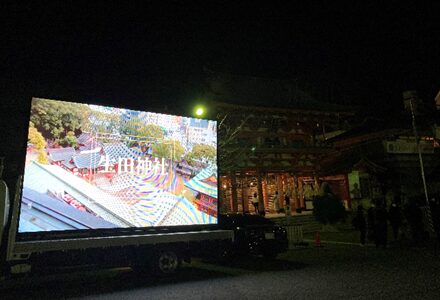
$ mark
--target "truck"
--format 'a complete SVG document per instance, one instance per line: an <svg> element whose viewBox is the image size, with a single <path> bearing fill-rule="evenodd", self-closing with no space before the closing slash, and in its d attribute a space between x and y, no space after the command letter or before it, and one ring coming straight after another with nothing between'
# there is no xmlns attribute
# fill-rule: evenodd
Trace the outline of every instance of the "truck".
<svg viewBox="0 0 440 300"><path fill-rule="evenodd" d="M2 278L35 271L79 266L106 267L128 266L138 271L165 275L176 272L183 262L190 262L192 257L203 256L221 256L228 252L233 241L233 231L220 229L218 221L217 121L91 104L38 98L32 98L28 120L28 132L23 133L24 148L20 174L16 180L15 188L10 189L4 180L0 180L0 261ZM182 165L192 172L181 172ZM194 151L198 147L205 151Z"/></svg>

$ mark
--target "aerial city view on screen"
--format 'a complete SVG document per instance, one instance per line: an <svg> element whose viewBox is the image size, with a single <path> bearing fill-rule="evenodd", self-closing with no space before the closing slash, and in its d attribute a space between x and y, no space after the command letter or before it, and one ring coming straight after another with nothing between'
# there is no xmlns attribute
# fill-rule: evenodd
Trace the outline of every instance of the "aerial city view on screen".
<svg viewBox="0 0 440 300"><path fill-rule="evenodd" d="M66 230L210 224L217 224L217 125L215 121L70 102L33 98L30 117L19 227L19 232L61 231Z"/></svg>

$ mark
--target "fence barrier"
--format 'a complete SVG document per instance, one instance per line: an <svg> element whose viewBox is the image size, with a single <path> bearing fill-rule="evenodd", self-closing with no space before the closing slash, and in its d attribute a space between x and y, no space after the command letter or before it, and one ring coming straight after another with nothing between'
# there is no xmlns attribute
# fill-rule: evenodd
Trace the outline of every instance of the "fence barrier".
<svg viewBox="0 0 440 300"><path fill-rule="evenodd" d="M286 228L288 241L289 249L293 249L296 246L300 245L304 242L303 239L303 228L302 224L295 224L293 225L285 225L284 227Z"/></svg>

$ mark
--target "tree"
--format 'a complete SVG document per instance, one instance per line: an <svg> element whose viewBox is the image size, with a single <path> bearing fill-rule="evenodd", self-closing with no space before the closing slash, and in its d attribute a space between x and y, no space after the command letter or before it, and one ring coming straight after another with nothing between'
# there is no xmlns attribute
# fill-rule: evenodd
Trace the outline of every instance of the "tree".
<svg viewBox="0 0 440 300"><path fill-rule="evenodd" d="M198 144L194 145L191 151L187 154L185 158L189 164L193 164L198 161L206 161L209 163L216 163L216 156L217 158L216 152L217 152L215 147L210 145L201 144Z"/></svg>
<svg viewBox="0 0 440 300"><path fill-rule="evenodd" d="M95 132L113 134L119 133L121 128L121 119L119 114L115 112L111 111L107 112L108 111L100 111L92 109L84 111L83 117L83 122L81 130L87 132ZM108 138L104 138L104 142L109 142L112 140Z"/></svg>
<svg viewBox="0 0 440 300"><path fill-rule="evenodd" d="M140 130L141 134L141 136L149 137L157 139L163 139L165 134L164 130L161 126L153 124L147 124Z"/></svg>
<svg viewBox="0 0 440 300"><path fill-rule="evenodd" d="M165 137L165 132L161 126L149 123L145 118L145 113L136 111L128 111L121 116L121 124L120 133L132 137L136 137L137 141L144 139L148 141L154 141L161 140Z"/></svg>
<svg viewBox="0 0 440 300"><path fill-rule="evenodd" d="M64 139L61 140L61 145L65 146L76 147L78 143L74 132L73 131L69 131L64 138Z"/></svg>
<svg viewBox="0 0 440 300"><path fill-rule="evenodd" d="M165 141L158 143L157 143L152 146L153 148L153 155L157 157L170 158L171 158L176 161L180 161L185 151L184 147L181 145L180 141L172 140L165 140Z"/></svg>
<svg viewBox="0 0 440 300"><path fill-rule="evenodd" d="M321 186L321 190L319 195L314 197L313 206L314 206L313 211L316 220L323 224L333 224L337 222L345 219L346 213L345 208L340 198L332 192L327 182L323 182Z"/></svg>
<svg viewBox="0 0 440 300"><path fill-rule="evenodd" d="M48 162L47 156L45 151L46 143L43 136L42 135L34 126L32 122L30 122L30 124L28 134L28 142L32 144L35 148L38 154L38 156L37 161L43 164L47 164Z"/></svg>
<svg viewBox="0 0 440 300"><path fill-rule="evenodd" d="M249 115L232 117L228 113L224 115L219 114L217 117L220 121L218 127L218 154L219 168L221 173L225 173L229 171L234 171L237 164L238 159L243 156L248 152L252 151L251 147L242 147L244 146L237 143L237 138L240 132L251 116Z"/></svg>
<svg viewBox="0 0 440 300"><path fill-rule="evenodd" d="M43 99L34 99L32 104L31 121L39 132L45 137L51 139L59 139L65 136L68 131L75 131L80 129L83 123L87 121L88 110L90 110L88 106L84 104L63 102L61 101L54 101Z"/></svg>

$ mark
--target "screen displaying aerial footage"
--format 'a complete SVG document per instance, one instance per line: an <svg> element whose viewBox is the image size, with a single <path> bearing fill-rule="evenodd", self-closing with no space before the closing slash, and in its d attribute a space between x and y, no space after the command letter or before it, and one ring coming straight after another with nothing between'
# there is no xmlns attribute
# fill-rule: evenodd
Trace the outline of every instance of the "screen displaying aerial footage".
<svg viewBox="0 0 440 300"><path fill-rule="evenodd" d="M19 233L114 228L135 228L211 224L217 224L217 121L87 104L32 98L19 224Z"/></svg>

